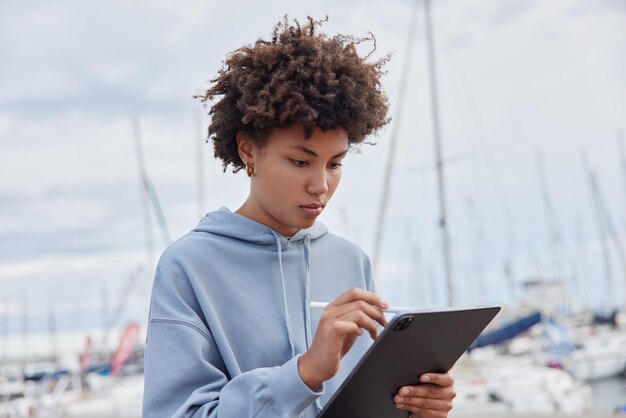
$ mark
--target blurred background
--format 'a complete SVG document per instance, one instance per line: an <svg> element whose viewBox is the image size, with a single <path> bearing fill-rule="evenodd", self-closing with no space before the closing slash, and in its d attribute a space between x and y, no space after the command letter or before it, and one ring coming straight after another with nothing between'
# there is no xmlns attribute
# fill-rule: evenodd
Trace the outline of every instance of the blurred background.
<svg viewBox="0 0 626 418"><path fill-rule="evenodd" d="M234 210L246 199L249 181L244 173L224 172L206 141L207 111L191 96L206 88L228 52L269 34L285 14L298 19L330 17L322 32L377 36L372 61L392 52L382 84L390 99L391 124L345 159L342 184L321 219L331 231L359 243L375 263L377 290L390 304L423 308L499 303L504 310L456 368L459 395L453 415L522 414L610 414L626 407L626 144L626 3L622 0L472 0L424 0L287 2L199 1L95 1L25 2L0 0L0 417L140 417L141 409L143 349L154 268L164 247L193 228L205 213L224 206ZM368 53L374 45L364 43L361 52Z"/></svg>

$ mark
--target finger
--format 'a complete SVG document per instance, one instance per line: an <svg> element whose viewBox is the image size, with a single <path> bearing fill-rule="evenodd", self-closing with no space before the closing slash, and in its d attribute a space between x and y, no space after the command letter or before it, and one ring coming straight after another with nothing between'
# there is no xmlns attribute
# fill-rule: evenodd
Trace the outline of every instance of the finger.
<svg viewBox="0 0 626 418"><path fill-rule="evenodd" d="M404 387L399 390L397 395L403 397L419 397L436 399L451 400L456 397L456 391L452 386L444 387L427 384L428 385L412 386L408 386Z"/></svg>
<svg viewBox="0 0 626 418"><path fill-rule="evenodd" d="M330 325L331 329L336 335L341 336L345 336L352 335L357 336L362 335L363 332L360 326L353 321L339 320L335 320Z"/></svg>
<svg viewBox="0 0 626 418"><path fill-rule="evenodd" d="M372 339L376 339L377 337L378 330L375 323L368 315L361 311L353 311L347 313L338 319L345 321L349 321L354 323L360 328L364 330L368 331Z"/></svg>
<svg viewBox="0 0 626 418"><path fill-rule="evenodd" d="M434 384L434 385L446 387L454 385L454 378L448 373L428 373L420 376L420 382Z"/></svg>
<svg viewBox="0 0 626 418"><path fill-rule="evenodd" d="M350 321L342 321L336 320L325 324L317 330L323 335L322 340L323 351L327 353L334 353L342 357L350 348L355 339L363 334L363 330L356 324ZM315 335L317 339L319 335ZM314 340L314 343L318 340Z"/></svg>
<svg viewBox="0 0 626 418"><path fill-rule="evenodd" d="M438 410L424 409L410 405L397 404L396 408L404 410L411 412L408 418L444 418L448 417L449 411L442 411Z"/></svg>
<svg viewBox="0 0 626 418"><path fill-rule="evenodd" d="M378 306L382 309L388 308L388 304L383 301L379 296L371 292L367 291L363 289L355 288L351 288L336 298L336 299L329 303L330 306L337 306L341 305L357 300L362 300L371 304Z"/></svg>
<svg viewBox="0 0 626 418"><path fill-rule="evenodd" d="M362 311L371 318L381 324L382 327L386 326L386 319L382 310L377 306L369 303L363 300L359 300L351 302L336 307L332 311L331 315L334 317L341 317L350 312L355 311Z"/></svg>
<svg viewBox="0 0 626 418"><path fill-rule="evenodd" d="M354 323L360 328L364 329L369 332L372 339L376 339L378 330L375 323L368 315L361 311L351 311L337 319L344 321L349 321Z"/></svg>
<svg viewBox="0 0 626 418"><path fill-rule="evenodd" d="M419 408L423 410L447 411L452 409L452 399L436 399L420 397L404 397L396 395L394 398L394 402L397 404L406 405Z"/></svg>

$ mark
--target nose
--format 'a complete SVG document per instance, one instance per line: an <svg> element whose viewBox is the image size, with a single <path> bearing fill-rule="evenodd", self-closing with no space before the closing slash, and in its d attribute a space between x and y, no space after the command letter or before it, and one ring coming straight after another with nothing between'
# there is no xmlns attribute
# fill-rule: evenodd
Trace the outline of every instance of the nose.
<svg viewBox="0 0 626 418"><path fill-rule="evenodd" d="M324 168L321 170L316 170L312 173L308 180L307 187L307 192L311 194L318 195L322 195L328 192L329 189L328 184L327 174Z"/></svg>

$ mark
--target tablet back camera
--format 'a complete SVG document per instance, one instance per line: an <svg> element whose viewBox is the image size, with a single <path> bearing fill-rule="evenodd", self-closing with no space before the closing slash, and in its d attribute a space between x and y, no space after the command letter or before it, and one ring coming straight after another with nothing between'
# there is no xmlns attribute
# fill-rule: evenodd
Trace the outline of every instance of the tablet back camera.
<svg viewBox="0 0 626 418"><path fill-rule="evenodd" d="M401 319L397 322L393 328L394 331L401 331L405 329L410 325L413 320L413 316L408 316Z"/></svg>

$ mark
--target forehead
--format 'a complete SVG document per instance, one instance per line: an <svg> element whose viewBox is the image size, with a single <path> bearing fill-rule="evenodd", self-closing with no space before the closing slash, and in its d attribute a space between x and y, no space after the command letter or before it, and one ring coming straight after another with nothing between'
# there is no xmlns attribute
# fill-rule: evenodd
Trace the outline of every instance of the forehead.
<svg viewBox="0 0 626 418"><path fill-rule="evenodd" d="M347 150L349 143L348 134L345 129L339 128L323 131L316 127L309 138L305 138L304 129L299 125L293 125L286 128L276 128L269 134L264 148L268 148L272 150L301 149L305 147L320 155L329 153L333 155Z"/></svg>

